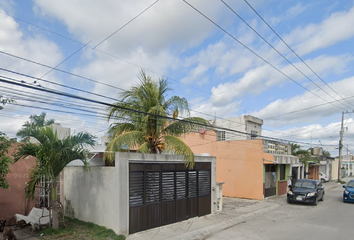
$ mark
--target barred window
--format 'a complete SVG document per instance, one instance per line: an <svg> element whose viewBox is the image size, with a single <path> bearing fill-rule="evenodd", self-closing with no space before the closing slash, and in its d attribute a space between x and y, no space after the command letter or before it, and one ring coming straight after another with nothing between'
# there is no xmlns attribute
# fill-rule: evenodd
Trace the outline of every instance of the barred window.
<svg viewBox="0 0 354 240"><path fill-rule="evenodd" d="M225 131L217 131L217 141L225 141Z"/></svg>

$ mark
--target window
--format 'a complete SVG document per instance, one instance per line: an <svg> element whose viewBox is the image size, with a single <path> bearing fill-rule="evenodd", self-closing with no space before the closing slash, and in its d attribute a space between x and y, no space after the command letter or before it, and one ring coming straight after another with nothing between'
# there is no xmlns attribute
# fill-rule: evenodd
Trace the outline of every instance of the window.
<svg viewBox="0 0 354 240"><path fill-rule="evenodd" d="M217 141L225 141L225 131L217 131Z"/></svg>
<svg viewBox="0 0 354 240"><path fill-rule="evenodd" d="M280 167L280 180L287 180L285 179L285 175L286 165L285 164L281 164Z"/></svg>
<svg viewBox="0 0 354 240"><path fill-rule="evenodd" d="M256 139L257 137L258 132L256 131L251 131L251 139Z"/></svg>

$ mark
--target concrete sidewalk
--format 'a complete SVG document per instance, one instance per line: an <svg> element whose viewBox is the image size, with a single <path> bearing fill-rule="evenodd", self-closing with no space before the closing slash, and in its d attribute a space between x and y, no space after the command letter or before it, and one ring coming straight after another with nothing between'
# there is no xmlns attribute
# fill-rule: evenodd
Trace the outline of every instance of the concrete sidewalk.
<svg viewBox="0 0 354 240"><path fill-rule="evenodd" d="M181 240L188 240L203 239L209 235L223 230L246 221L254 217L276 209L282 205L286 204L286 195L276 196L267 198L263 201L255 200L232 198L223 197L223 212L205 216L193 218L188 220L152 229L127 236L127 240L162 240L166 239ZM343 185L334 181L324 182L325 190L328 190ZM342 179L343 181L347 182L354 177L347 177Z"/></svg>
<svg viewBox="0 0 354 240"><path fill-rule="evenodd" d="M164 226L133 234L128 236L126 240L138 240L142 239L147 240L179 239L183 240L194 239L202 239L211 234L233 226L246 221L247 220L258 215L278 208L281 204L286 202L286 196L283 195L270 198L263 201L255 200L232 198L223 197L223 212L205 216L193 218L188 220Z"/></svg>
<svg viewBox="0 0 354 240"><path fill-rule="evenodd" d="M209 235L223 230L251 219L257 216L276 209L282 205L286 204L286 195L274 196L261 201L259 200L242 199L223 197L223 212L205 216L193 218L188 220L152 229L127 236L127 240L162 240L167 239L182 240L203 239ZM18 239L23 239L30 240L38 239L40 233L33 233L30 227L24 228L15 228L15 233ZM323 184L327 190L344 185L339 183L334 180ZM348 177L341 179L346 182L352 179L354 179L354 177ZM2 233L0 233L0 240L2 239Z"/></svg>

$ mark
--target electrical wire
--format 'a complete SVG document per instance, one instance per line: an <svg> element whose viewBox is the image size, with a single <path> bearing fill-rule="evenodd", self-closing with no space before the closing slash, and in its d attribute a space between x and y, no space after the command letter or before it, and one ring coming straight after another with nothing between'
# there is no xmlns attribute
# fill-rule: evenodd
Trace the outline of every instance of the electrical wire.
<svg viewBox="0 0 354 240"><path fill-rule="evenodd" d="M235 37L230 33L223 28L214 21L207 16L188 2L185 0L181 0L184 2L201 15L213 24L230 37L241 45L252 53L263 61L270 66L275 70L293 82L299 86L312 94L318 98L326 102L329 102L317 94L305 87L289 76L272 64L264 58L250 48ZM344 109L337 106L334 105L334 106L342 110Z"/></svg>
<svg viewBox="0 0 354 240"><path fill-rule="evenodd" d="M129 108L111 104L109 103L99 101L78 96L48 89L44 89L29 85L25 85L22 83L14 82L0 78L0 82L4 82L5 83L23 87L35 90L42 91L53 94L67 97L81 100L93 103L95 103L111 107L119 108L127 111L131 111L140 114L148 115L165 119L175 121L190 123L198 126L207 127L209 127L205 125L200 123L192 122L182 119L175 119L171 117L154 114L149 113ZM252 136L252 134L222 127L214 126L214 129L230 131L231 132ZM264 139L267 139L277 141L281 141L294 142L292 141L278 138L262 136L257 136Z"/></svg>
<svg viewBox="0 0 354 240"><path fill-rule="evenodd" d="M285 41L268 23L255 9L247 0L244 0L246 3L256 14L273 32L279 39L283 42L306 67L314 74L326 85L335 93L341 98L344 99L340 94L336 91L325 81L304 61ZM353 106L354 106L351 102L344 100L348 103Z"/></svg>
<svg viewBox="0 0 354 240"><path fill-rule="evenodd" d="M277 49L259 33L246 21L233 9L223 0L219 0L228 8L251 29L255 33L266 43L275 51L286 61L294 68L299 72L307 79L311 82L321 90L329 96L335 100L338 101L338 100L316 83L302 71L297 67ZM343 106L348 107L344 103L340 102Z"/></svg>

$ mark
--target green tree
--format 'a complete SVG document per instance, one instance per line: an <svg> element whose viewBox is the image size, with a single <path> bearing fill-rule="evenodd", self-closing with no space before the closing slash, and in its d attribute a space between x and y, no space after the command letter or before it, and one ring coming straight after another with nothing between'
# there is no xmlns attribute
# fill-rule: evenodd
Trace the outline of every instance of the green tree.
<svg viewBox="0 0 354 240"><path fill-rule="evenodd" d="M0 132L0 188L2 188L6 189L9 187L8 183L6 179L7 174L10 172L9 168L9 164L13 163L8 155L7 157L8 149L11 145L10 141L6 138L6 135L2 132ZM0 96L0 110L4 109L1 105L5 105L7 103L16 102L13 100L5 98L1 95Z"/></svg>
<svg viewBox="0 0 354 240"><path fill-rule="evenodd" d="M1 95L0 94L0 110L4 109L3 108L1 105L5 105L7 103L13 103L16 101L9 99L5 98Z"/></svg>
<svg viewBox="0 0 354 240"><path fill-rule="evenodd" d="M52 180L50 192L52 212L52 226L55 230L59 228L58 213L57 184L57 180L60 173L69 162L76 159L82 159L86 165L86 156L87 152L84 148L89 145L92 146L95 142L91 134L81 132L63 139L62 140L58 139L57 132L50 127L44 127L40 128L35 128L30 131L28 136L34 138L39 142L34 144L29 142L22 143L17 149L15 155L15 162L27 156L31 155L37 158L36 166L30 171L30 180L27 184L26 189L26 198L33 198L35 193L35 188L40 182L41 177L45 176Z"/></svg>
<svg viewBox="0 0 354 240"><path fill-rule="evenodd" d="M8 183L6 179L7 174L10 172L9 166L12 162L9 156L7 156L8 150L11 144L9 140L7 139L5 134L1 132L0 133L0 188L2 188L6 189L9 187Z"/></svg>
<svg viewBox="0 0 354 240"><path fill-rule="evenodd" d="M297 144L291 143L291 154L300 158L299 159L305 166L307 172L309 161L310 163L311 159L312 161L310 152L307 150L305 150L301 149L301 146Z"/></svg>
<svg viewBox="0 0 354 240"><path fill-rule="evenodd" d="M41 127L48 126L55 122L55 120L53 119L46 120L46 114L47 113L43 112L39 115L31 115L30 117L30 121L26 121L22 126L22 128L18 131L16 135L19 137L23 138L23 142L27 140L30 133L33 129Z"/></svg>
<svg viewBox="0 0 354 240"><path fill-rule="evenodd" d="M329 151L325 150L323 150L323 155L326 157L331 157L331 155Z"/></svg>
<svg viewBox="0 0 354 240"><path fill-rule="evenodd" d="M139 76L140 84L120 94L120 101L114 104L116 106L108 107L109 115L108 120L121 120L110 125L108 135L110 140L106 148L105 160L109 162L113 162L115 151L124 151L127 146L131 149L135 149L139 152L144 153L154 153L158 154L164 152L184 155L184 160L187 167L194 167L194 155L192 151L179 137L185 134L201 128L200 124L210 126L210 123L205 119L197 117L189 117L189 111L187 99L176 96L167 99L167 92L171 90L166 79L161 79L155 81L142 70ZM181 121L177 119L180 112L185 113L188 117ZM169 120L167 117L174 118Z"/></svg>

